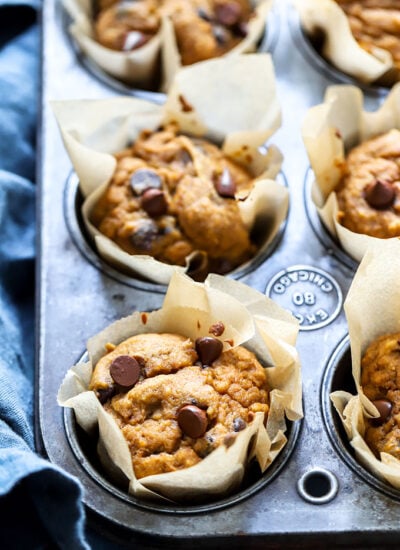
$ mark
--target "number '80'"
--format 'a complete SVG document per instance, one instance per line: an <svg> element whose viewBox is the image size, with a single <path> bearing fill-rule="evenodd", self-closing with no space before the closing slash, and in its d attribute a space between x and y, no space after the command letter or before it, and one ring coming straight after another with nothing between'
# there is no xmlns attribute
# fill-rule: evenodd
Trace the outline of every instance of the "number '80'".
<svg viewBox="0 0 400 550"><path fill-rule="evenodd" d="M295 305L300 306L305 304L308 305L314 305L315 303L315 295L311 292L294 292L292 296L292 300Z"/></svg>

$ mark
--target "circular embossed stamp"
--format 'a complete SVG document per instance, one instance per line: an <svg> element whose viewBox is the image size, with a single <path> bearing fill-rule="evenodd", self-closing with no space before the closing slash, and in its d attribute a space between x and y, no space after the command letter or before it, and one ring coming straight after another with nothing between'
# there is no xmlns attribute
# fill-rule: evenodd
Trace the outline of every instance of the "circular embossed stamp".
<svg viewBox="0 0 400 550"><path fill-rule="evenodd" d="M342 293L338 284L332 276L320 269L314 267L301 265L290 267L279 272L270 281L266 289L266 295L293 314L300 321L300 330L315 330L328 324L334 320L340 312L343 301Z"/></svg>

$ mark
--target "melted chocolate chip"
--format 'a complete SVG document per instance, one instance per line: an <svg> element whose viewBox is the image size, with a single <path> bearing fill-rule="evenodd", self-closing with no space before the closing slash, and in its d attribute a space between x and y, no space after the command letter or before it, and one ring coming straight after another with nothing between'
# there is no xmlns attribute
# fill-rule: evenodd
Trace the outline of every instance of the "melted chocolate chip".
<svg viewBox="0 0 400 550"><path fill-rule="evenodd" d="M123 43L122 48L123 51L132 51L139 48L148 42L150 38L150 36L143 33L139 31L131 31L126 33Z"/></svg>
<svg viewBox="0 0 400 550"><path fill-rule="evenodd" d="M374 400L373 403L378 410L380 416L376 418L371 419L372 425L378 426L386 422L390 415L393 407L393 404L389 400L385 399Z"/></svg>
<svg viewBox="0 0 400 550"><path fill-rule="evenodd" d="M131 388L136 384L139 379L140 373L140 366L137 360L132 357L125 355L120 356L116 357L110 366L110 374L116 384L123 390L127 390Z"/></svg>
<svg viewBox="0 0 400 550"><path fill-rule="evenodd" d="M207 415L205 411L201 409L194 405L185 405L178 411L177 416L177 420L178 424L183 432L187 435L192 438L197 438L201 437L205 434L207 427Z"/></svg>
<svg viewBox="0 0 400 550"><path fill-rule="evenodd" d="M151 250L153 242L157 238L158 234L158 228L156 224L153 220L143 220L140 224L135 230L129 238L131 242L134 247L141 251L147 251Z"/></svg>
<svg viewBox="0 0 400 550"><path fill-rule="evenodd" d="M96 393L99 400L101 404L105 403L115 395L116 391L116 390L115 386L111 386L105 389L98 389Z"/></svg>
<svg viewBox="0 0 400 550"><path fill-rule="evenodd" d="M152 188L147 190L142 194L141 201L141 205L148 215L152 217L156 217L161 216L167 213L168 206L164 192L161 190Z"/></svg>
<svg viewBox="0 0 400 550"><path fill-rule="evenodd" d="M222 354L223 345L221 341L213 337L201 337L196 340L195 344L196 350L202 364L203 365L210 365Z"/></svg>
<svg viewBox="0 0 400 550"><path fill-rule="evenodd" d="M234 198L236 190L236 186L234 182L228 169L226 167L222 173L214 178L214 186L217 192L221 197L230 198Z"/></svg>
<svg viewBox="0 0 400 550"><path fill-rule="evenodd" d="M138 196L142 195L145 191L151 188L157 189L161 189L162 183L160 176L153 170L144 168L135 171L130 179L130 185L134 194Z"/></svg>
<svg viewBox="0 0 400 550"><path fill-rule="evenodd" d="M233 1L222 4L218 4L215 9L216 18L220 24L227 26L234 26L239 22L242 12L241 5L237 2Z"/></svg>
<svg viewBox="0 0 400 550"><path fill-rule="evenodd" d="M367 186L366 187L364 192L366 200L371 207L375 209L386 209L390 207L393 203L395 198L395 190L393 186L388 182L377 179L375 182Z"/></svg>
<svg viewBox="0 0 400 550"><path fill-rule="evenodd" d="M233 423L233 428L234 432L237 432L241 431L246 428L246 422L241 418L239 417L235 419Z"/></svg>
<svg viewBox="0 0 400 550"><path fill-rule="evenodd" d="M229 448L235 442L236 438L236 434L232 433L228 433L224 438L223 442L226 447Z"/></svg>

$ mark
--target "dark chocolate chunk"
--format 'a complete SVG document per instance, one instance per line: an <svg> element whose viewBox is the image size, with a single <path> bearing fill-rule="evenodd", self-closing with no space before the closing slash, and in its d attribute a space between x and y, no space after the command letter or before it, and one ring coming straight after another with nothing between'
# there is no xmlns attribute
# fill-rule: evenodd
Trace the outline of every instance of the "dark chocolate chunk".
<svg viewBox="0 0 400 550"><path fill-rule="evenodd" d="M146 190L141 197L141 205L148 215L152 217L156 217L161 216L167 213L168 206L166 198L164 192L161 190L152 188Z"/></svg>
<svg viewBox="0 0 400 550"><path fill-rule="evenodd" d="M139 196L143 194L146 190L152 188L157 189L161 189L162 183L160 176L153 170L145 168L143 169L139 169L134 172L130 179L130 185L135 195Z"/></svg>
<svg viewBox="0 0 400 550"><path fill-rule="evenodd" d="M377 179L375 182L367 186L364 191L366 200L371 207L375 209L386 209L390 207L393 203L395 198L395 190L393 186L388 182Z"/></svg>
<svg viewBox="0 0 400 550"><path fill-rule="evenodd" d="M116 392L116 390L115 386L111 386L109 387L104 389L100 389L96 390L97 396L101 404L103 404L113 397Z"/></svg>
<svg viewBox="0 0 400 550"><path fill-rule="evenodd" d="M150 36L139 31L130 31L126 33L123 41L122 50L125 51L132 51L139 48L148 42L150 38Z"/></svg>
<svg viewBox="0 0 400 550"><path fill-rule="evenodd" d="M235 419L233 423L233 428L234 432L238 432L246 428L246 422L241 418L239 417Z"/></svg>
<svg viewBox="0 0 400 550"><path fill-rule="evenodd" d="M158 228L156 224L153 220L143 220L140 224L130 236L130 241L134 247L141 251L147 251L151 250L154 241L158 235Z"/></svg>
<svg viewBox="0 0 400 550"><path fill-rule="evenodd" d="M177 420L180 427L183 432L187 435L192 438L197 438L201 437L205 434L207 427L207 415L205 411L201 409L194 405L186 405L179 409L177 416Z"/></svg>
<svg viewBox="0 0 400 550"><path fill-rule="evenodd" d="M234 198L236 190L236 186L234 182L228 169L226 167L222 173L214 178L214 186L217 192L221 197L230 198Z"/></svg>
<svg viewBox="0 0 400 550"><path fill-rule="evenodd" d="M372 402L378 410L380 416L376 418L371 419L371 422L376 426L383 424L389 417L393 408L393 404L389 400L385 399L380 399Z"/></svg>
<svg viewBox="0 0 400 550"><path fill-rule="evenodd" d="M219 340L213 337L207 337L202 337L197 339L195 343L196 351L201 361L202 365L210 365L221 355L223 347L223 343Z"/></svg>
<svg viewBox="0 0 400 550"><path fill-rule="evenodd" d="M223 4L218 4L215 9L215 14L217 19L219 23L228 27L236 25L239 21L242 13L242 9L239 3L235 1L231 1Z"/></svg>
<svg viewBox="0 0 400 550"><path fill-rule="evenodd" d="M114 381L121 389L126 390L130 389L136 384L139 379L140 373L140 366L137 360L127 355L123 355L116 357L110 366L110 374Z"/></svg>

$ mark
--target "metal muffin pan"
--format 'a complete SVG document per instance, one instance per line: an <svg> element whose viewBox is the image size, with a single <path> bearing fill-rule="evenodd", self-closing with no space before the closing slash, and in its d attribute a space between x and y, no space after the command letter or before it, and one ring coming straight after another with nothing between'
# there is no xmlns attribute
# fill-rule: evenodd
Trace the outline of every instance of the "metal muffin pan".
<svg viewBox="0 0 400 550"><path fill-rule="evenodd" d="M312 548L349 547L368 548L397 547L400 541L398 492L370 481L351 455L329 404L327 395L333 387L329 373L341 371L331 357L348 332L342 305L357 265L342 260L331 242L321 237L305 187L308 163L300 132L301 123L308 108L322 101L326 86L335 83L331 77L317 70L306 60L294 41L290 28L290 19L293 13L288 1L280 0L274 8L279 25L278 38L273 52L278 94L282 108L282 128L270 139L284 154L283 172L287 179L290 196L290 208L285 229L268 257L238 276L239 280L262 292L266 292L296 315L301 322L297 347L302 364L304 419L288 427L289 441L280 458L265 475L249 480L249 485L231 497L198 507L151 508L145 503L136 501L105 477L96 461L92 443L78 428L70 411L63 411L56 403L57 391L66 372L82 355L87 339L115 320L137 310L153 310L161 306L166 288L123 275L100 260L82 234L77 213L79 199L71 168L51 109L50 100L113 97L116 89L94 75L78 60L65 31L63 8L56 0L45 0L43 10L43 57L38 206L37 331L36 437L38 451L81 480L89 523L107 538L125 545L143 548L186 548L195 545L199 548ZM380 96L372 93L365 98L371 109L379 106ZM336 383L346 378L333 376Z"/></svg>

